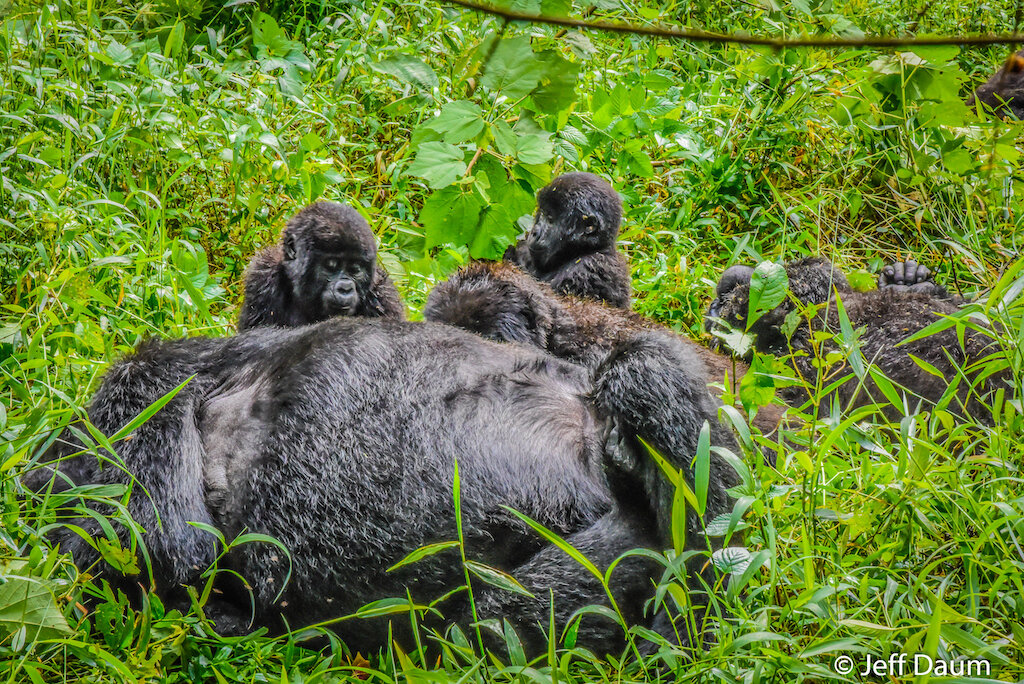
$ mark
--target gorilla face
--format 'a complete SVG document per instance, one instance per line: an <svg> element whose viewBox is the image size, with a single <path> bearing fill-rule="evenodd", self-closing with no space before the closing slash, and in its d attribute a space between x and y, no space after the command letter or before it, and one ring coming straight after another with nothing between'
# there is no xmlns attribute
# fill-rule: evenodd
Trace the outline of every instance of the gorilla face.
<svg viewBox="0 0 1024 684"><path fill-rule="evenodd" d="M609 184L595 175L586 173L568 173L557 178L539 192L537 213L527 240L527 247L534 262L542 269L549 269L574 257L613 248L618 234L622 211L619 196Z"/></svg>
<svg viewBox="0 0 1024 684"><path fill-rule="evenodd" d="M372 284L377 249L370 228L357 212L342 205L321 204L314 205L299 213L286 229L283 242L283 265L292 286L292 296L310 320L320 320L334 316L357 316Z"/></svg>
<svg viewBox="0 0 1024 684"><path fill-rule="evenodd" d="M397 291L387 274L376 262L377 251L376 240L367 223L357 211L345 205L329 202L317 202L303 209L288 222L279 244L255 254L246 272L245 295L238 322L238 332L261 326L292 327L307 325L336 316L380 317L404 319L405 312Z"/></svg>

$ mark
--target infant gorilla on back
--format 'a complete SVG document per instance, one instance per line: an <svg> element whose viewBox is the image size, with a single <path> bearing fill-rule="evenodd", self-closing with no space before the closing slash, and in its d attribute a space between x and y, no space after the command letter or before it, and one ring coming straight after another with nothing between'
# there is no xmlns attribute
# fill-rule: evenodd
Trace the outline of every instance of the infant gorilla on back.
<svg viewBox="0 0 1024 684"><path fill-rule="evenodd" d="M286 224L280 244L263 250L254 257L247 270L244 300L238 323L239 332L259 326L293 327L318 322L334 316L404 318L404 308L388 275L378 264L376 240L368 224L357 211L345 205L329 202L317 202L304 208Z"/></svg>
<svg viewBox="0 0 1024 684"><path fill-rule="evenodd" d="M630 269L616 246L622 215L622 201L610 184L594 174L574 172L561 175L538 192L538 203L533 225L527 236L516 245L506 251L505 260L515 264L538 279L547 283L558 293L606 303L613 307L630 308Z"/></svg>

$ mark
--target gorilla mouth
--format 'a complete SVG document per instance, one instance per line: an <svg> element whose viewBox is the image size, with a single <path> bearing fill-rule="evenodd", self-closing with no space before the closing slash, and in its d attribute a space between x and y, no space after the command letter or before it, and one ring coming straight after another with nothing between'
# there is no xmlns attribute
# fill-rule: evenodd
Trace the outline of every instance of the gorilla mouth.
<svg viewBox="0 0 1024 684"><path fill-rule="evenodd" d="M358 297L354 295L347 297L324 297L324 309L328 316L352 316L356 315L358 304Z"/></svg>

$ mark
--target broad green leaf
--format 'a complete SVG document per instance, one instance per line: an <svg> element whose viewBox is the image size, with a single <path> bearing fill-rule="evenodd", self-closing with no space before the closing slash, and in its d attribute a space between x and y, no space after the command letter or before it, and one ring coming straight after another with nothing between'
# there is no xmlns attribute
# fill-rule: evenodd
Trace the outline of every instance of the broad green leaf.
<svg viewBox="0 0 1024 684"><path fill-rule="evenodd" d="M741 379L739 385L739 397L744 409L748 411L770 404L775 392L775 383L771 374L773 369L767 366L764 359L764 355L755 353L750 366L748 370Z"/></svg>
<svg viewBox="0 0 1024 684"><path fill-rule="evenodd" d="M419 146L416 157L406 170L407 174L423 178L432 189L440 189L453 183L466 172L466 165L464 161L464 150L443 142L426 142Z"/></svg>
<svg viewBox="0 0 1024 684"><path fill-rule="evenodd" d="M523 164L543 164L551 160L553 156L553 145L551 141L551 134L543 130L529 117L521 117L513 129L516 136L516 158Z"/></svg>
<svg viewBox="0 0 1024 684"><path fill-rule="evenodd" d="M8 635L24 627L26 628L26 638L30 641L55 638L72 632L57 604L54 593L46 582L18 576L8 576L0 579L0 630L0 634Z"/></svg>
<svg viewBox="0 0 1024 684"><path fill-rule="evenodd" d="M788 279L785 269L781 265L770 262L762 262L754 269L750 285L746 329L749 330L752 325L766 313L774 309L785 300L788 286Z"/></svg>
<svg viewBox="0 0 1024 684"><path fill-rule="evenodd" d="M424 90L431 90L439 86L439 81L435 72L419 58L407 55L401 55L382 61L369 64L370 68L379 73L393 76L403 83L415 86Z"/></svg>
<svg viewBox="0 0 1024 684"><path fill-rule="evenodd" d="M483 130L485 123L482 112L479 106L473 103L465 101L455 101L443 106L438 116L424 124L442 135L443 142L450 144L456 144L468 142L476 139Z"/></svg>
<svg viewBox="0 0 1024 684"><path fill-rule="evenodd" d="M542 112L550 115L567 109L577 100L576 86L581 65L564 59L555 50L547 50L538 54L537 58L542 68L542 74L538 86L531 94L531 98L538 112Z"/></svg>
<svg viewBox="0 0 1024 684"><path fill-rule="evenodd" d="M735 547L732 546L717 550L712 555L712 561L716 568L726 573L737 574L742 574L751 563L751 553L746 549L742 547Z"/></svg>
<svg viewBox="0 0 1024 684"><path fill-rule="evenodd" d="M261 60L265 56L284 57L293 51L301 51L303 47L301 43L289 39L285 33L279 26L274 18L264 12L257 12L253 18L252 33L253 44L257 47Z"/></svg>
<svg viewBox="0 0 1024 684"><path fill-rule="evenodd" d="M496 91L510 99L517 100L529 94L538 83L542 72L540 61L534 56L529 36L520 36L501 40L486 63L482 65L483 73L481 85L491 90ZM486 59L489 46L484 46L484 56Z"/></svg>
<svg viewBox="0 0 1024 684"><path fill-rule="evenodd" d="M428 250L446 243L459 246L468 244L473 238L478 228L484 203L478 192L471 187L463 186L451 186L432 193L425 202L418 218L425 230L425 245Z"/></svg>

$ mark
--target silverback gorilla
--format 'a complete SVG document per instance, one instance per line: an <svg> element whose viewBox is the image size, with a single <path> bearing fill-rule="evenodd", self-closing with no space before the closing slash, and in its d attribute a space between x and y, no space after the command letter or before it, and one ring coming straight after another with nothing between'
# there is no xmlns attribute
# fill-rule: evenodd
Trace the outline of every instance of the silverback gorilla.
<svg viewBox="0 0 1024 684"><path fill-rule="evenodd" d="M517 265L533 276L547 283L558 293L606 303L619 308L629 308L631 291L629 267L616 246L622 215L621 198L608 183L592 173L572 172L560 176L538 192L538 204L532 228L526 237L506 251L505 260Z"/></svg>
<svg viewBox="0 0 1024 684"><path fill-rule="evenodd" d="M628 548L670 546L673 489L647 454L635 448L637 436L663 448L662 454L685 473L690 472L702 424L712 424L712 444L730 446L732 438L717 427L715 406L700 379L662 374L661 367L680 365L678 348L656 333L642 333L615 348L593 374L528 347L493 343L450 326L379 319L334 318L316 325L286 329L258 328L226 340L200 338L147 343L109 369L88 410L91 423L109 436L158 399L194 375L177 395L115 448L124 467L101 466L87 453L64 460L59 470L77 484L128 483L129 474L138 479L127 507L142 527L159 592L172 601L183 585L196 586L217 553L213 537L187 522L211 524L229 539L244 531L272 535L288 547L290 558L271 545L250 542L233 549L220 564L238 572L252 587L256 625L296 627L350 614L374 598L411 596L422 604L464 583L458 553L452 549L388 573L388 568L424 544L456 539L452 478L457 463L468 557L512 573L534 596L527 597L475 583L476 608L481 618L507 618L534 654L544 645L552 589L559 628L583 605L607 602L601 586L593 576L506 510L508 506L553 529L603 569ZM671 634L671 623L645 617L644 606L662 569L635 557L619 564L612 577L613 592L628 620ZM222 629L239 632L248 626L249 599L243 588L227 586L208 611ZM388 626L384 618L342 621L331 626L353 650L373 650L387 641ZM578 644L602 653L621 647L623 632L610 621L588 615L580 628ZM732 510L727 488L738 482L735 472L713 460L705 520ZM67 533L61 541L81 567L88 567L99 555L76 534ZM465 627L472 618L463 592L441 604L447 618ZM701 520L691 513L687 523L688 546L708 549ZM407 617L395 620L395 637L408 644ZM94 519L75 521L92 534L102 534Z"/></svg>
<svg viewBox="0 0 1024 684"><path fill-rule="evenodd" d="M754 347L761 353L790 357L793 368L809 383L814 384L818 370L813 343L815 331L840 331L841 323L834 293L838 293L853 330L863 329L859 339L860 351L867 363L874 364L887 378L934 406L962 367L967 371L949 408L990 422L992 414L984 407L984 396L1003 382L1002 374L991 375L974 364L996 350L987 336L975 330L966 329L962 346L953 327L901 346L896 345L945 315L955 314L959 304L942 288L930 280L930 270L911 261L887 266L880 275L878 291L858 292L851 290L844 275L827 260L814 257L791 262L786 267L791 297L802 306L822 305L808 320L801 318L791 336L786 336L786 317L798 307L789 299L748 326L754 337ZM723 273L709 311L709 329L724 324L740 330L746 330L752 268L734 265ZM830 393L848 405L859 406L877 402L885 403L885 397L870 376L861 385L846 367L849 378ZM783 394L789 403L801 404L808 398L805 389L789 387ZM945 383L914 360L920 359L947 379ZM836 343L825 339L823 352L838 351Z"/></svg>
<svg viewBox="0 0 1024 684"><path fill-rule="evenodd" d="M377 262L376 239L363 217L351 207L331 202L317 202L304 208L286 224L280 244L263 250L252 259L246 273L245 296L238 323L239 332L258 326L298 326L317 322L333 316L348 316L404 318L405 312L397 291L386 273Z"/></svg>

